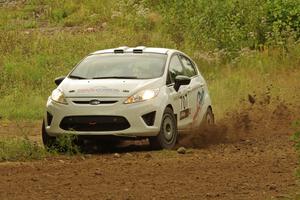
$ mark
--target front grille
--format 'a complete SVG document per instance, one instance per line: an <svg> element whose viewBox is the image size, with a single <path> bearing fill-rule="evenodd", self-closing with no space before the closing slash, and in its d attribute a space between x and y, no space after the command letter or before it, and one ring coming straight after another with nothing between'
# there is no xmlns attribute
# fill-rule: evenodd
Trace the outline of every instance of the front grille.
<svg viewBox="0 0 300 200"><path fill-rule="evenodd" d="M113 100L115 101L100 101L99 105L106 104L113 104L119 102L117 101ZM78 104L83 104L81 105L87 104L91 105L91 101L73 101L73 103Z"/></svg>
<svg viewBox="0 0 300 200"><path fill-rule="evenodd" d="M118 116L68 116L70 117L66 117L61 121L60 126L63 130L80 131L90 132L97 131L118 131L127 129L131 126L130 125L126 118Z"/></svg>

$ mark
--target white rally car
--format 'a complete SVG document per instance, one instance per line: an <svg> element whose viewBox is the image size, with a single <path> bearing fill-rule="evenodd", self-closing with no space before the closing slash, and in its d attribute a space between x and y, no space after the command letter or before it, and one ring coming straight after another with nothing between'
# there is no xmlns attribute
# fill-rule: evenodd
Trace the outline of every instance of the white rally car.
<svg viewBox="0 0 300 200"><path fill-rule="evenodd" d="M191 132L192 128L197 128L202 124L214 124L214 116L212 111L211 102L206 82L200 73L196 64L188 56L181 52L173 49L140 47L131 48L125 47L120 47L115 49L100 50L90 54L77 64L73 70L65 77L56 78L55 82L58 86L52 93L47 102L42 131L43 144L48 147L52 145L60 134L73 134L79 136L116 136L126 138L149 138L150 143L153 147L170 149L174 147L178 137L178 132Z"/></svg>

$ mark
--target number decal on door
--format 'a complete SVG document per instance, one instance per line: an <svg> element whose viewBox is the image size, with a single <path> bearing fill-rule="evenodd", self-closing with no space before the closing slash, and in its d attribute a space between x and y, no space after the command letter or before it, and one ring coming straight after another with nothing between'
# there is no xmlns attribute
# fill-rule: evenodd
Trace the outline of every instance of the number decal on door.
<svg viewBox="0 0 300 200"><path fill-rule="evenodd" d="M191 113L190 111L188 100L188 96L186 93L185 95L178 97L180 98L181 106L180 116L180 120L187 118L190 114Z"/></svg>

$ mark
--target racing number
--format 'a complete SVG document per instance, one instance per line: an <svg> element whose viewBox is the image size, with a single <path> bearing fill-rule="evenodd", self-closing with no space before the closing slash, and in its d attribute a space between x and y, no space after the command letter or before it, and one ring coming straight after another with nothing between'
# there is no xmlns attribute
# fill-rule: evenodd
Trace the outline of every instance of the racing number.
<svg viewBox="0 0 300 200"><path fill-rule="evenodd" d="M190 108L188 108L189 104L188 106L188 96L186 93L185 95L178 97L180 98L181 106L180 116L180 120L187 118L190 114Z"/></svg>

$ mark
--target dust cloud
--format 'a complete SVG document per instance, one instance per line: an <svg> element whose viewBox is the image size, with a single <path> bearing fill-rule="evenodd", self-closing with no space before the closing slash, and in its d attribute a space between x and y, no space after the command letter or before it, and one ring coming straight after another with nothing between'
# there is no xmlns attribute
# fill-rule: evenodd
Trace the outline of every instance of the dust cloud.
<svg viewBox="0 0 300 200"><path fill-rule="evenodd" d="M240 100L240 104L233 110L228 111L223 118L217 119L215 125L211 127L194 130L192 134L185 135L181 135L179 141L178 145L190 148L204 148L210 145L225 143L233 143L243 139L244 137L249 135L256 136L269 134L273 131L284 130L290 129L292 123L299 114L299 106L287 102L279 97L272 97L269 87L266 92L258 94L253 93L248 95L248 98Z"/></svg>

